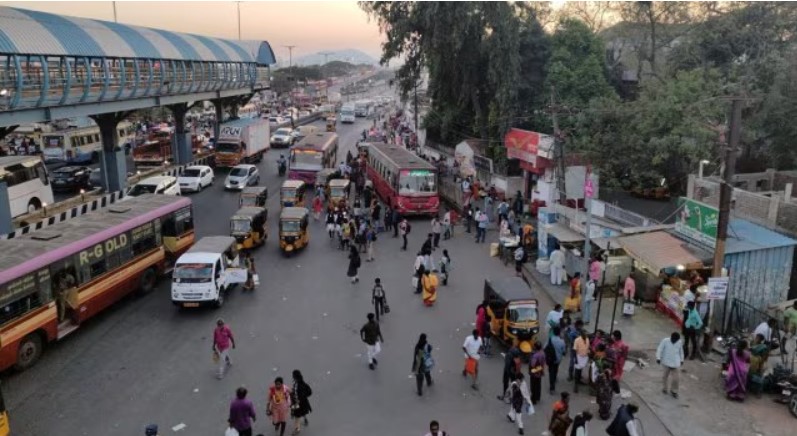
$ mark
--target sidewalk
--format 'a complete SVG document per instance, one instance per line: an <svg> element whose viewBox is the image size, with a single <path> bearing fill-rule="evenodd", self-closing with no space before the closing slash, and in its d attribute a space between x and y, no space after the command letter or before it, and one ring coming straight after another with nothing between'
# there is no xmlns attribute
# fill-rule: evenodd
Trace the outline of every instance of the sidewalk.
<svg viewBox="0 0 797 436"><path fill-rule="evenodd" d="M650 308L638 306L633 317L627 318L622 316L622 304L618 301L614 325L611 325L613 307L616 299L603 297L598 327L604 331L619 330L623 333L623 339L631 349L623 378L623 387L648 406L673 435L704 436L736 435L741 436L780 436L793 435L795 422L785 406L772 402L772 396L764 394L760 399L750 393L744 403L732 402L726 399L723 382L720 374L722 357L716 353L706 356L706 363L699 360L687 360L682 369L678 400L662 393L661 377L662 372L656 363L655 354L660 340L681 329L672 320ZM542 290L556 303L562 303L570 289L567 285L557 286L551 284L549 277L538 272L533 262L525 263L523 273L535 291ZM590 332L594 331L598 305L597 299L592 305L592 323L588 326ZM645 362L643 366L636 365L639 359ZM540 313L543 320L548 313Z"/></svg>

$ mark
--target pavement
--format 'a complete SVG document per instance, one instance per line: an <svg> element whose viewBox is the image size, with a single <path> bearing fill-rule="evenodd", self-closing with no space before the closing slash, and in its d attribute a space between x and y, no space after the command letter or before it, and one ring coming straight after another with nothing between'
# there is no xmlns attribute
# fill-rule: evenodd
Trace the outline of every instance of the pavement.
<svg viewBox="0 0 797 436"><path fill-rule="evenodd" d="M786 436L795 434L795 420L785 406L772 402L772 396L764 394L761 398L750 394L744 403L732 402L726 399L721 371L722 356L716 353L708 355L705 362L699 360L687 360L682 368L678 400L663 394L661 380L662 372L655 359L656 349L661 339L680 329L676 323L651 307L637 307L633 317L622 317L622 300L615 306L615 299L604 295L597 327L605 331L620 330L623 334L623 339L631 348L630 355L637 359L642 359L646 366L637 365L625 371L621 387L630 391L633 399L645 404L653 413L657 421L668 433L653 433L648 427L650 422L643 420L645 435L669 434L677 436ZM532 284L533 288L540 289L554 301L562 304L570 289L567 285L557 286L551 284L549 277L538 272L531 261L524 265L524 275ZM592 323L589 327L593 331L598 313L598 300L592 303ZM612 310L616 313L612 325Z"/></svg>

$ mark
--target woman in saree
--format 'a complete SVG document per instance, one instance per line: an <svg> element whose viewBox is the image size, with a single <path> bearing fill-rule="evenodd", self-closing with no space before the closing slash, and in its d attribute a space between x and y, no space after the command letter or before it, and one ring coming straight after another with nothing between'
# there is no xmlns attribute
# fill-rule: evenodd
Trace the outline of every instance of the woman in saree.
<svg viewBox="0 0 797 436"><path fill-rule="evenodd" d="M423 289L422 296L423 302L425 306L430 307L434 305L436 301L437 297L437 289L439 284L437 276L432 271L426 270L422 278L422 285Z"/></svg>
<svg viewBox="0 0 797 436"><path fill-rule="evenodd" d="M598 405L598 412L600 419L605 420L609 419L611 416L611 408L613 396L612 377L612 373L611 369L606 369L598 375L594 384L596 392L596 401Z"/></svg>
<svg viewBox="0 0 797 436"><path fill-rule="evenodd" d="M747 390L746 386L750 363L750 354L747 350L747 341L741 341L735 349L731 349L729 353L729 360L727 373L725 383L726 394L729 399L737 401L743 401Z"/></svg>

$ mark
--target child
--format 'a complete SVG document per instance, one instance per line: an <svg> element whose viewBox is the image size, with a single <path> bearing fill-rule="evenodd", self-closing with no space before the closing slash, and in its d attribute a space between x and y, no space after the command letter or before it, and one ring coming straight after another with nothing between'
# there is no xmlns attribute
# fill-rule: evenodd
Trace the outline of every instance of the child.
<svg viewBox="0 0 797 436"><path fill-rule="evenodd" d="M375 278L375 283L372 292L372 303L374 306L374 313L375 313L377 322L379 322L380 315L387 313L385 309L387 305L386 304L386 296L385 291L381 284L381 278Z"/></svg>

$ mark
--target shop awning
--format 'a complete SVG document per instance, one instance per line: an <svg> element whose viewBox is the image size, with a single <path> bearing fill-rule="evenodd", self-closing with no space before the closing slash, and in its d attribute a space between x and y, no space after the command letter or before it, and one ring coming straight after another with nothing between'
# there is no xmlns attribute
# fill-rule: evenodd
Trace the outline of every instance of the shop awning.
<svg viewBox="0 0 797 436"><path fill-rule="evenodd" d="M584 241L584 236L583 236L560 223L556 223L549 226L545 226L545 231L556 239L561 243L565 243L580 242Z"/></svg>
<svg viewBox="0 0 797 436"><path fill-rule="evenodd" d="M591 242L596 245L603 250L608 249L610 245L612 250L620 248L619 244L616 237L612 237L608 238L595 238L591 239Z"/></svg>
<svg viewBox="0 0 797 436"><path fill-rule="evenodd" d="M693 251L688 248L686 243L666 232L659 231L655 232L638 234L617 238L618 242L626 251L632 257L656 272L666 268L671 268L682 264L688 268L700 266L704 262Z"/></svg>

